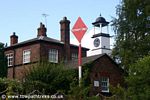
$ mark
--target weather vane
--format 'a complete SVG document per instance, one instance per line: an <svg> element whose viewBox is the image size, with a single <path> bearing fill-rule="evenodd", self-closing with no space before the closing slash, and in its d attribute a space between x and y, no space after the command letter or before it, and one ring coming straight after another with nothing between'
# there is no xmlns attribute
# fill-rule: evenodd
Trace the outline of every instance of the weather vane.
<svg viewBox="0 0 150 100"><path fill-rule="evenodd" d="M45 20L45 24L47 28L47 16L50 16L47 14L43 13L42 16L43 16Z"/></svg>

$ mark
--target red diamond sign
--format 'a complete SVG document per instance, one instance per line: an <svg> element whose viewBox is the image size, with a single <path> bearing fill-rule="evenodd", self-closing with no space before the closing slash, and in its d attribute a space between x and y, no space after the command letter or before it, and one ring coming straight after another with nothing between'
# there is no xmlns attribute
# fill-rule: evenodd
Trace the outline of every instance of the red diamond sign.
<svg viewBox="0 0 150 100"><path fill-rule="evenodd" d="M81 40L83 37L88 28L87 27L82 20L81 17L78 17L77 21L76 22L71 31L72 31L75 36L79 42L80 44L81 42Z"/></svg>

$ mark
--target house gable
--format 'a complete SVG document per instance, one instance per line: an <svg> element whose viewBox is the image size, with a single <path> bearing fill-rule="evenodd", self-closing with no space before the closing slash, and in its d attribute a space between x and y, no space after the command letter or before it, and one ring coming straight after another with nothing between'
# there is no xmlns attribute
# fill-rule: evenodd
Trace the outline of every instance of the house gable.
<svg viewBox="0 0 150 100"><path fill-rule="evenodd" d="M90 81L92 85L91 94L91 95L95 95L99 93L103 93L102 89L101 85L102 87L101 79L103 78L107 78L108 80L108 84L112 86L117 86L119 84L123 84L123 72L118 66L108 55L105 54L103 55L92 62L92 65L90 73ZM97 81L97 86L95 86L95 84ZM107 94L110 92L106 93Z"/></svg>

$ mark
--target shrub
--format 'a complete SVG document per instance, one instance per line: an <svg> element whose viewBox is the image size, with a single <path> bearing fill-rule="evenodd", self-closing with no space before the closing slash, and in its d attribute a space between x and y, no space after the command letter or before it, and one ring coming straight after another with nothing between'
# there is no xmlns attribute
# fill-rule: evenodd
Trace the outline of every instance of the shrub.
<svg viewBox="0 0 150 100"><path fill-rule="evenodd" d="M30 89L33 90L36 88L37 90L38 84L39 86L40 84L41 89L43 89L45 93L48 93L53 94L57 92L57 91L61 91L66 94L67 94L70 89L70 83L72 83L73 79L76 75L76 71L73 69L65 68L63 64L54 64L47 62L41 62L36 65L37 66L32 67L32 69L30 69L26 75L25 80L25 81L31 83L29 82L33 83L31 82L36 82L40 83L39 85L38 83L36 87L35 87L31 85L31 87L29 84ZM28 84L27 87L25 88L28 88Z"/></svg>
<svg viewBox="0 0 150 100"><path fill-rule="evenodd" d="M9 94L17 94L22 93L23 89L22 85L19 81L15 80L8 79L4 78L2 78L4 79L0 78L0 91L1 89L0 93L1 92L6 90L8 95Z"/></svg>

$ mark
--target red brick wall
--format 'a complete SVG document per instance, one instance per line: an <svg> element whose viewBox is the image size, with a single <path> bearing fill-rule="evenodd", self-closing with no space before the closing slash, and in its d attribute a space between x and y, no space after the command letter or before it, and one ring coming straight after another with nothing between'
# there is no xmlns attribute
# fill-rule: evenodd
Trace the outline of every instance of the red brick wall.
<svg viewBox="0 0 150 100"><path fill-rule="evenodd" d="M13 67L16 67L14 68L15 70L14 72L15 76L14 77L17 78L19 77L17 76L23 77L21 76L23 75L20 76L20 75L24 70L23 66L25 66L23 63L23 50L25 50L30 49L31 51L31 57L30 55L31 58L30 59L31 63L34 62L38 61L40 57L39 55L40 51L39 52L40 45L38 44L31 44L33 45L29 45L18 48L14 48L14 50L9 50L5 51L5 54L12 53L16 56L14 56L15 60L14 58L15 62L14 60L15 63L14 66L10 67L8 69L8 76L7 74L8 78L13 78L13 71Z"/></svg>
<svg viewBox="0 0 150 100"><path fill-rule="evenodd" d="M38 61L41 60L39 59L48 60L48 55L50 47L52 49L57 49L59 52L58 51L59 55L59 62L62 62L64 59L64 52L63 52L64 50L63 45L59 44L49 43L43 42L41 42L39 43L26 45L26 46L15 48L10 48L14 50L7 50L6 49L5 54L11 53L14 53L15 50L15 69L14 73L15 75L14 77L18 79L21 79L23 76L23 74L25 70L25 66L29 67L30 64L23 64L23 51L25 50L29 50L27 49L31 50L31 54L30 59L31 63L33 63ZM9 67L8 70L8 78L13 78L13 67ZM71 48L71 51L74 52L78 52L78 48ZM82 56L84 56L85 58L86 54L86 52L85 50L82 54Z"/></svg>
<svg viewBox="0 0 150 100"><path fill-rule="evenodd" d="M62 53L63 49L62 46L56 44L52 44L51 42L51 44L47 43L41 43L41 55L42 59L45 59L43 60L47 59L48 61L49 50L52 49L57 49L58 51L58 59L60 63L60 59L61 60L63 56L62 57L63 51Z"/></svg>
<svg viewBox="0 0 150 100"><path fill-rule="evenodd" d="M104 56L95 61L92 67L92 70L90 74L91 84L92 82L92 88L91 93L92 93L91 95L95 94L93 95L95 95L101 92L101 87L94 87L94 80L100 80L102 76L103 77L109 77L109 84L113 86L117 86L117 84L123 84L123 75L122 71L117 67L119 66L115 66L117 65L113 63L112 60L111 60L106 56Z"/></svg>
<svg viewBox="0 0 150 100"><path fill-rule="evenodd" d="M49 48L50 49L57 49L59 52L59 62L64 61L65 58L63 57L65 56L64 49L63 45L51 44L46 43L42 43L41 46L41 56L45 59L49 58L48 57ZM75 48L76 47L71 47L70 50L71 53L70 54L74 53L78 53L78 48L77 47ZM82 57L86 57L86 51L84 50L82 50ZM43 53L43 51L44 51L44 52ZM70 56L71 58L71 55Z"/></svg>
<svg viewBox="0 0 150 100"><path fill-rule="evenodd" d="M71 54L74 53L78 53L78 47L71 47ZM82 49L82 57L86 57L87 55L86 54L86 50Z"/></svg>
<svg viewBox="0 0 150 100"><path fill-rule="evenodd" d="M7 76L9 79L13 79L13 68L11 66L9 69L8 67L8 72Z"/></svg>
<svg viewBox="0 0 150 100"><path fill-rule="evenodd" d="M16 67L15 68L15 78L20 80L24 80L22 79L24 78L27 73L28 75L29 70L33 69L32 68L32 67L36 66L34 65L38 63L32 63L34 64L29 64Z"/></svg>
<svg viewBox="0 0 150 100"><path fill-rule="evenodd" d="M40 48L39 50L40 46L39 44L31 44L33 45L29 45L22 47L18 48L14 48L13 50L9 50L5 51L5 54L12 53L14 54L14 50L15 51L15 65L22 65L23 63L23 51L29 49L31 50L31 59L30 57L32 63L33 62L38 61L40 56L39 57L40 50L39 52Z"/></svg>

